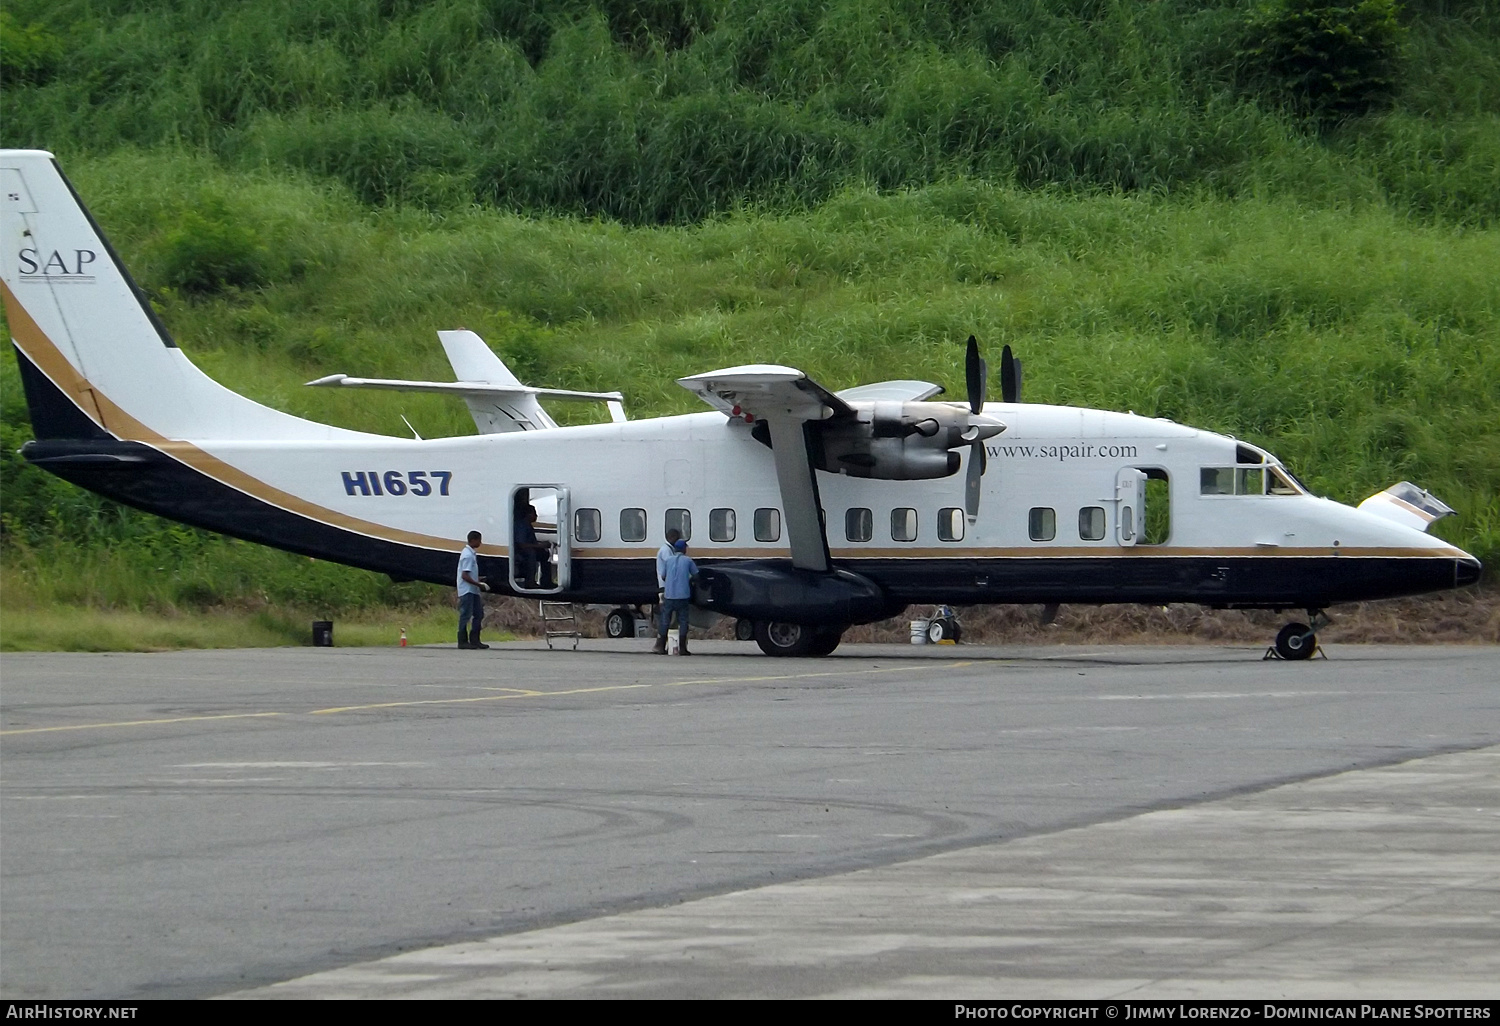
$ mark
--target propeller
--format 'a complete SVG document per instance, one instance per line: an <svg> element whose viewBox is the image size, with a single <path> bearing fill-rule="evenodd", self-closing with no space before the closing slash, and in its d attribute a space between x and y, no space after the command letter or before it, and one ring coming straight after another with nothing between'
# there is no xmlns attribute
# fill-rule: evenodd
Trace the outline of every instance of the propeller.
<svg viewBox="0 0 1500 1026"><path fill-rule="evenodd" d="M981 491L981 479L987 463L983 442L987 436L976 424L964 433L973 433L965 481L965 508L968 521L972 524L977 520ZM987 364L980 356L976 336L970 335L967 344L965 373L968 398L971 414L977 416L983 412L987 377ZM1004 351L1009 358L1009 347Z"/></svg>
<svg viewBox="0 0 1500 1026"><path fill-rule="evenodd" d="M1002 400L1007 403L1018 403L1020 399L1022 379L1022 370L1021 361L1014 357L1010 347L1007 343L1003 348L1001 359L1001 378Z"/></svg>

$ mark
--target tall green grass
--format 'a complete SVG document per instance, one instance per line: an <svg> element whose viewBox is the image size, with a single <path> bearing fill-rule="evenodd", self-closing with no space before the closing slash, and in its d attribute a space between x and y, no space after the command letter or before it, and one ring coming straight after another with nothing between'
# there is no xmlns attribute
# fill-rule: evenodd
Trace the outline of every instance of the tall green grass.
<svg viewBox="0 0 1500 1026"><path fill-rule="evenodd" d="M750 203L808 210L855 183L897 190L960 176L1078 192L1269 191L1318 203L1370 196L1424 219L1491 225L1499 211L1492 140L1500 134L1500 22L1491 4L1411 4L1392 111L1333 126L1307 124L1275 94L1256 90L1242 65L1254 0L1031 0L1002 4L936 4L921 0L624 0L485 3L475 0L280 0L228 6L200 1L146 6L129 0L11 0L0 40L0 133L8 144L98 153L124 146L193 146L234 167L297 168L336 178L367 204L396 202L452 211L475 201L524 212L567 212L644 224L688 223ZM1434 146L1464 155L1434 167Z"/></svg>
<svg viewBox="0 0 1500 1026"><path fill-rule="evenodd" d="M1433 489L1461 513L1436 529L1491 562L1500 556L1500 284L1500 7L1457 0L1408 0L1402 16L1408 41L1389 110L1335 124L1309 122L1257 87L1243 63L1252 0L1032 0L990 5L919 0L277 0L228 6L200 0L11 0L0 14L0 143L54 149L190 356L219 380L281 410L366 430L405 434L404 414L425 437L473 430L461 406L437 397L345 394L301 385L328 372L441 378L450 374L432 331L463 324L480 332L527 381L625 392L638 416L695 409L673 377L755 357L798 365L832 386L920 373L959 391L960 339L1014 344L1028 362L1027 398L1153 412L1256 440L1282 455L1318 490L1351 502L1405 476ZM440 593L204 535L111 505L24 465L15 452L30 436L14 361L0 358L0 551L4 605L155 612L294 608L344 616L389 607L420 608Z"/></svg>

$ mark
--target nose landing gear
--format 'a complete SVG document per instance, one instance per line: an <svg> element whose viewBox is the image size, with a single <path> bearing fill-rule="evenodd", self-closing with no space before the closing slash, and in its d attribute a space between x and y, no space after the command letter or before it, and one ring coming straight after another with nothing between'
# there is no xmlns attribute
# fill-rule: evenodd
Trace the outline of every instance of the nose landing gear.
<svg viewBox="0 0 1500 1026"><path fill-rule="evenodd" d="M1318 645L1316 630L1329 622L1322 610L1312 609L1309 612L1309 623L1294 622L1286 624L1278 633L1273 646L1267 649L1264 659L1279 659L1295 661L1308 659L1321 651Z"/></svg>

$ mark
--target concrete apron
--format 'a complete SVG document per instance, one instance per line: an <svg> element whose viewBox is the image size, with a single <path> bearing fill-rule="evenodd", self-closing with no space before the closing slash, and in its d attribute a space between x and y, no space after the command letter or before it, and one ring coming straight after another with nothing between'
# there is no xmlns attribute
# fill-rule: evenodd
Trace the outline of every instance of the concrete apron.
<svg viewBox="0 0 1500 1026"><path fill-rule="evenodd" d="M260 998L672 997L1001 998L1500 998L1500 746L1334 775L1222 800L937 855L889 866L751 890L491 939L426 949L233 995Z"/></svg>

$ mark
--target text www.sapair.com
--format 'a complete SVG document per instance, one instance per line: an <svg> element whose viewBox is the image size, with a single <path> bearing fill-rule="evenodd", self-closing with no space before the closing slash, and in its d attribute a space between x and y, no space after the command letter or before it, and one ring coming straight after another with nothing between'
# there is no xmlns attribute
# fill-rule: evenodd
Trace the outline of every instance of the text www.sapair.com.
<svg viewBox="0 0 1500 1026"><path fill-rule="evenodd" d="M1103 445L986 445L986 455L991 458L1029 459L1064 461L1072 459L1109 459L1116 458L1135 459L1139 453L1139 448L1134 445L1113 444Z"/></svg>

